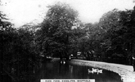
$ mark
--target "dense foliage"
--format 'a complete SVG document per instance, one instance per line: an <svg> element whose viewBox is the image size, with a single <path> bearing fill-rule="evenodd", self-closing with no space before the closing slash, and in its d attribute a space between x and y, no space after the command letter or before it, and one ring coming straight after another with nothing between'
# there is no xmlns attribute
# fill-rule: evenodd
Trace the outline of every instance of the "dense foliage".
<svg viewBox="0 0 135 82"><path fill-rule="evenodd" d="M58 3L56 4L48 7L49 9L42 23L36 26L36 25L32 26L27 24L22 27L23 28L14 28L14 24L13 26L10 22L7 22L7 19L5 15L0 12L0 67L0 77L7 77L11 78L12 81L17 82L30 82L35 79L28 79L31 77L33 78L37 71L41 66L41 58L48 57L53 57L66 58L68 59L73 53L74 58L79 58L90 60L112 62L126 64L130 64L132 63L131 58L135 53L135 9L131 10L126 10L122 11L115 9L104 14L101 18L98 23L93 24L89 23L85 24L81 22L78 18L78 13L68 5L66 4ZM77 52L81 52L81 56L79 57L78 57ZM42 59L45 60L47 59Z"/></svg>
<svg viewBox="0 0 135 82"><path fill-rule="evenodd" d="M77 12L70 8L69 5L65 4L58 3L58 4L51 6L49 6L49 9L47 13L46 18L41 25L41 29L39 35L39 40L38 40L40 47L39 47L41 52L42 52L43 55L48 56L48 55L51 56L59 57L64 58L62 57L67 57L68 52L69 53L71 40L72 36L72 27L74 24L76 20L77 14Z"/></svg>
<svg viewBox="0 0 135 82"><path fill-rule="evenodd" d="M37 54L34 50L35 49L36 49L34 42L34 36L33 32L28 30L24 28L15 29L11 23L6 21L6 18L4 18L5 16L1 13L0 28L0 67L0 77L4 78L2 79L0 79L0 81L8 81L6 80L12 81L10 80L17 82L28 82L26 81L31 82L31 78L30 80L27 79L33 76L31 75L34 75L36 71L36 69L38 69L40 64L39 63L39 58ZM9 79L10 77L11 79L11 80ZM3 15L4 17L2 17Z"/></svg>

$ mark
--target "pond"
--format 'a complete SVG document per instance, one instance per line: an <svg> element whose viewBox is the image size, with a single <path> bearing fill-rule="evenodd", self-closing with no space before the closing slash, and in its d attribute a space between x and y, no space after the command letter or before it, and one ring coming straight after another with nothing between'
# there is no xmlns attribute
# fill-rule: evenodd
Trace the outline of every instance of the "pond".
<svg viewBox="0 0 135 82"><path fill-rule="evenodd" d="M38 74L38 81L35 82L40 82L41 79L95 79L96 82L122 82L121 77L116 73L109 71L101 69L91 67L85 66L83 66L73 65L68 62L63 61L65 62L63 62L58 60L59 61L52 61L44 63L43 67L42 68ZM95 71L96 70L98 71Z"/></svg>

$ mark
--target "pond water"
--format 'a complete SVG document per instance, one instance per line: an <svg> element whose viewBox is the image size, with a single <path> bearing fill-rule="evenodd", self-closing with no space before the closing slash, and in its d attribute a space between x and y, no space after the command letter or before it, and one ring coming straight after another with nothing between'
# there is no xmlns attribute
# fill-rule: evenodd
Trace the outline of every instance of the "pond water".
<svg viewBox="0 0 135 82"><path fill-rule="evenodd" d="M73 65L68 62L54 61L52 61L44 63L42 68L38 74L38 80L38 81L35 82L40 82L39 80L41 79L95 79L96 82L122 82L121 79L121 77L116 73L109 71L101 69L94 68L86 66L83 66ZM95 71L92 72L92 70L96 70L94 69L98 70L97 72Z"/></svg>

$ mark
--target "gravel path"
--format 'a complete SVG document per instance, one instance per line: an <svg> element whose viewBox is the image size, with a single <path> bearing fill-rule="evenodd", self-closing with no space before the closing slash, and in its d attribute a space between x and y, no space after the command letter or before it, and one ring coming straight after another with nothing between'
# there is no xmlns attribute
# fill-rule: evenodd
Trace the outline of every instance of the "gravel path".
<svg viewBox="0 0 135 82"><path fill-rule="evenodd" d="M124 82L135 82L135 72L133 72L133 66L128 65L116 64L112 63L100 62L94 61L90 61L82 60L74 59L70 61L74 64L76 64L85 66L89 66L96 67L108 70L118 73L121 77L121 78L123 81Z"/></svg>

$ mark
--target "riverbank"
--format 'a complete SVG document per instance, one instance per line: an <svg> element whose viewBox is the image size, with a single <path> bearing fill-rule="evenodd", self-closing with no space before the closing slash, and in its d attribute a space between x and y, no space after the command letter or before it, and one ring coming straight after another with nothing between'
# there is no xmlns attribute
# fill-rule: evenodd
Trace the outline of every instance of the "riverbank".
<svg viewBox="0 0 135 82"><path fill-rule="evenodd" d="M135 72L133 72L133 66L128 65L124 65L111 63L101 62L94 61L90 61L82 60L74 59L70 61L72 62L70 63L77 64L83 66L90 66L104 69L118 73L121 77L121 78L123 81L124 82L135 82Z"/></svg>

